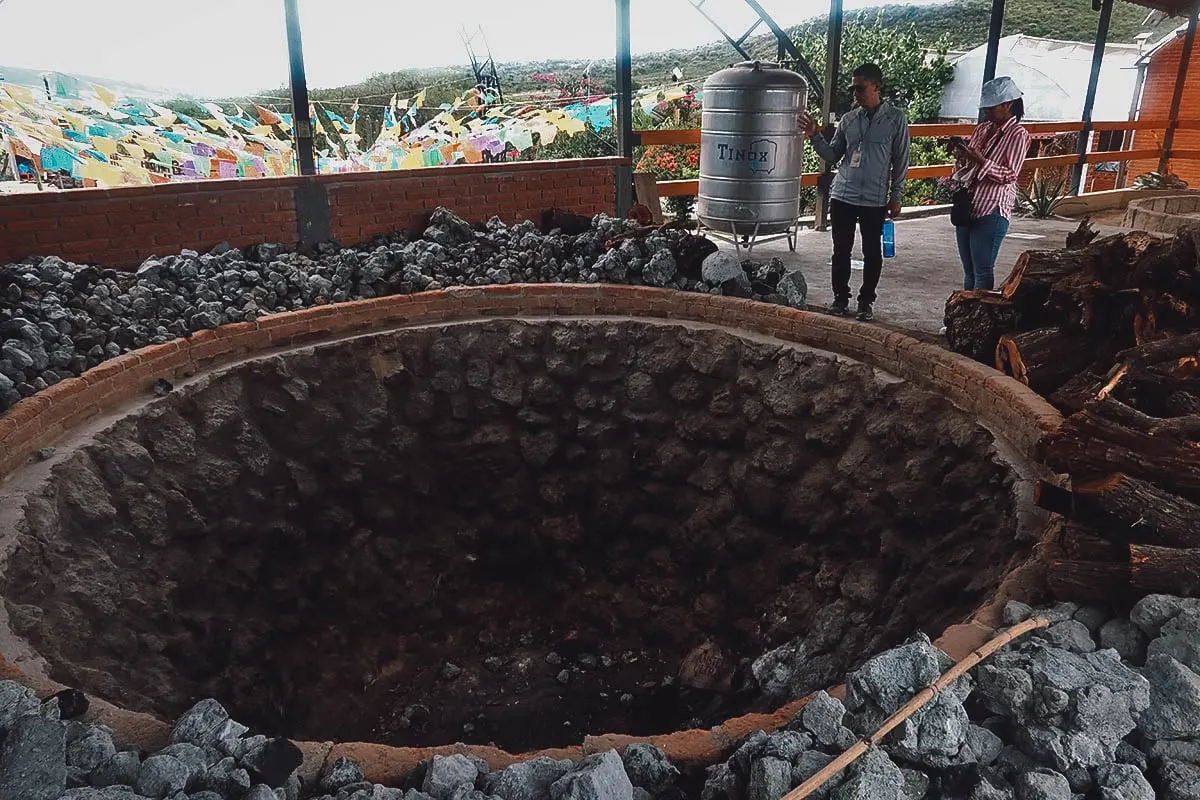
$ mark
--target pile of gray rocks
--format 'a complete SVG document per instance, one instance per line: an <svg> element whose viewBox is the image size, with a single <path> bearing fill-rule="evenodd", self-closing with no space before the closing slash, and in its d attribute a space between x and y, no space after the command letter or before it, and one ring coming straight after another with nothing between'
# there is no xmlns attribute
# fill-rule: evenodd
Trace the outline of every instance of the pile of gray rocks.
<svg viewBox="0 0 1200 800"><path fill-rule="evenodd" d="M819 800L921 800L925 798L967 798L971 800L1183 800L1200 795L1200 601L1153 594L1139 602L1126 617L1066 602L1037 611L1016 602L1005 607L1006 623L1015 624L1037 612L1053 624L1007 646L942 692L849 767L811 795ZM847 676L845 703L820 691L783 730L748 735L726 761L709 767L694 791L661 751L645 743L599 754L577 763L540 757L492 772L484 761L465 755L439 756L421 764L402 787L368 783L356 763L340 758L308 785L300 780L301 751L285 739L250 734L213 699L200 702L176 721L167 747L153 754L122 747L105 727L63 719L58 699L43 701L16 683L0 681L0 800L302 800L677 800L698 793L702 800L778 800L879 725L951 666L951 660L920 633L904 644L870 659Z"/></svg>
<svg viewBox="0 0 1200 800"><path fill-rule="evenodd" d="M936 697L849 768L817 790L811 797L841 800L920 800L924 798L968 798L972 800L1135 800L1200 798L1200 600L1154 595L1141 600L1128 616L1115 617L1104 610L1065 603L1037 611L1017 602L1007 605L1004 622L1015 625L1037 612L1053 624L1006 647ZM709 769L702 800L775 800L812 776L855 741L873 734L884 720L951 666L950 659L921 634L902 645L869 660L847 677L845 704L820 692L784 731L752 735L729 760Z"/></svg>
<svg viewBox="0 0 1200 800"><path fill-rule="evenodd" d="M586 230L568 236L559 228L543 233L530 221L508 226L497 218L473 226L440 207L421 236L391 235L362 248L344 248L332 243L320 245L310 256L286 251L276 243L236 249L223 245L206 254L186 250L177 255L149 258L134 272L69 263L53 255L0 267L0 411L47 387L126 352L229 323L252 321L264 314L359 299L432 290L458 285L476 286L522 282L549 283L624 283L740 296L803 307L807 289L799 272L790 275L778 258L765 265L739 261L706 240L681 230L661 230L621 239L610 249L605 243L637 226L634 222L597 215ZM704 269L700 265L710 255L717 256Z"/></svg>
<svg viewBox="0 0 1200 800"><path fill-rule="evenodd" d="M288 739L246 735L249 729L233 720L217 700L203 700L175 721L168 746L152 754L121 746L107 727L64 718L57 698L43 702L20 684L0 681L0 798L7 800L137 800L148 798L179 800L271 800L300 798L301 784L296 772L303 759L300 749Z"/></svg>
<svg viewBox="0 0 1200 800"><path fill-rule="evenodd" d="M63 719L57 698L44 702L19 683L0 681L0 800L299 800L303 798L342 800L682 800L675 784L680 774L660 750L645 744L629 745L621 756L612 750L576 763L540 757L492 773L483 760L463 755L437 756L419 766L405 787L391 788L365 781L359 765L339 757L316 781L306 784L298 774L304 756L298 747L287 739L253 735L212 698L200 702L174 722L168 746L152 754L122 746L105 726Z"/></svg>

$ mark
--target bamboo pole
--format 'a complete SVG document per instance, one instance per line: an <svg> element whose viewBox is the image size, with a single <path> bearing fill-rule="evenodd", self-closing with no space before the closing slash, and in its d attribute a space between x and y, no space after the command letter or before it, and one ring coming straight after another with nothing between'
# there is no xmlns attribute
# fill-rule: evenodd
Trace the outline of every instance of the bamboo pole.
<svg viewBox="0 0 1200 800"><path fill-rule="evenodd" d="M784 796L780 800L803 800L859 758L884 737L968 671L998 650L1028 632L1049 626L1050 622L1046 617L1033 617L1001 633L957 663L932 684L921 691L884 722L877 731L855 744L802 784Z"/></svg>

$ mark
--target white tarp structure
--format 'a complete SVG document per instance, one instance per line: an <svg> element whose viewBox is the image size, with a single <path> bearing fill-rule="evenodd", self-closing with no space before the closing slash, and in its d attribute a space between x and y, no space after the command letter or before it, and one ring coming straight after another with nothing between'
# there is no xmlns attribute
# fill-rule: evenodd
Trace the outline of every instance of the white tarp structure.
<svg viewBox="0 0 1200 800"><path fill-rule="evenodd" d="M996 76L1011 76L1025 94L1026 121L1078 121L1082 119L1083 106L1089 82L1094 46L1088 43L1068 42L1013 34L1000 40ZM1106 47L1093 114L1095 121L1128 120L1136 88L1140 49L1138 45L1108 43ZM978 117L978 106L987 46L981 45L956 59L954 79L945 87L940 116L947 121L975 122Z"/></svg>

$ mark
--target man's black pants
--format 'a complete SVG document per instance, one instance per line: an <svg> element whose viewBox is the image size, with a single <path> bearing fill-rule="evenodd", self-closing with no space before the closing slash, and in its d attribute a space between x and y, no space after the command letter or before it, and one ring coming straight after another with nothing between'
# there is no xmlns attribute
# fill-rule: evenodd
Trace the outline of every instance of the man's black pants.
<svg viewBox="0 0 1200 800"><path fill-rule="evenodd" d="M832 269L832 288L836 300L850 301L851 258L857 225L862 235L862 248L864 259L863 281L858 297L858 303L874 304L883 264L882 245L882 230L887 211L886 207L867 207L854 205L835 199L830 200L833 246Z"/></svg>

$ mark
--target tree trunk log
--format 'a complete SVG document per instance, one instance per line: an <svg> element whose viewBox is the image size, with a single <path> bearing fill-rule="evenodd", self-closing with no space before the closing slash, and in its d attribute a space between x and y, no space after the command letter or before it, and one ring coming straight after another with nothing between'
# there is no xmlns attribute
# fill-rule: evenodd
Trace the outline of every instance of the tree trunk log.
<svg viewBox="0 0 1200 800"><path fill-rule="evenodd" d="M1132 366L1151 365L1182 358L1200 356L1200 331L1154 341L1120 351L1115 355L1118 362L1127 362Z"/></svg>
<svg viewBox="0 0 1200 800"><path fill-rule="evenodd" d="M1200 505L1164 491L1153 484L1122 474L1113 474L1100 479L1076 484L1072 492L1043 482L1035 483L1034 500L1039 506L1068 517L1074 522L1087 526L1103 539L1123 544L1138 543L1178 547L1200 547Z"/></svg>
<svg viewBox="0 0 1200 800"><path fill-rule="evenodd" d="M1182 416L1200 414L1200 397L1197 393L1185 391L1177 391L1168 396L1166 405L1168 413L1172 416Z"/></svg>
<svg viewBox="0 0 1200 800"><path fill-rule="evenodd" d="M1161 547L1150 545L1131 545L1129 549L1130 555L1130 579L1133 586L1143 591L1193 597L1200 593L1200 549L1181 549Z"/></svg>
<svg viewBox="0 0 1200 800"><path fill-rule="evenodd" d="M1024 312L1035 312L1045 304L1054 285L1063 279L1086 271L1089 263L1095 256L1088 250L1071 251L1055 250L1051 251L1027 251L1019 257L1010 274L999 288L1003 296Z"/></svg>
<svg viewBox="0 0 1200 800"><path fill-rule="evenodd" d="M951 349L990 366L994 364L997 344L1002 335L1018 329L1019 312L1011 302L993 291L955 291L946 303L945 314L946 338Z"/></svg>
<svg viewBox="0 0 1200 800"><path fill-rule="evenodd" d="M1095 356L1092 341L1087 337L1069 333L1059 328L1042 328L1036 330L1000 336L996 354L996 367L1029 387L1042 396L1049 396L1074 376L1094 361Z"/></svg>
<svg viewBox="0 0 1200 800"><path fill-rule="evenodd" d="M1128 546L1105 538L1092 528L1074 521L1069 521L1063 527L1060 537L1060 545L1067 558L1073 561L1109 562L1127 563L1128 558Z"/></svg>
<svg viewBox="0 0 1200 800"><path fill-rule="evenodd" d="M1128 562L1054 560L1048 565L1047 580L1051 592L1056 599L1084 603L1112 603L1128 593L1130 584L1130 567Z"/></svg>
<svg viewBox="0 0 1200 800"><path fill-rule="evenodd" d="M1080 222L1076 230L1068 235L1066 241L1066 248L1069 250L1081 249L1091 244L1096 238L1099 232L1091 226L1090 218L1086 218Z"/></svg>
<svg viewBox="0 0 1200 800"><path fill-rule="evenodd" d="M1176 362L1167 362L1148 367L1129 369L1113 396L1133 408L1153 417L1172 418L1195 412L1182 412L1171 410L1170 399L1180 392L1194 396L1200 392L1200 374L1196 374L1199 364L1188 359L1181 359Z"/></svg>
<svg viewBox="0 0 1200 800"><path fill-rule="evenodd" d="M1152 416L1170 417L1196 412L1172 409L1168 402L1171 396L1180 391L1200 395L1200 335L1188 334L1159 340L1116 352L1111 358L1115 363L1102 380L1096 374L1080 373L1069 379L1051 395L1051 401L1067 413L1076 413L1092 400L1112 396ZM1102 347L1097 354L1097 364L1110 360L1108 347ZM1190 408L1184 397L1183 409Z"/></svg>
<svg viewBox="0 0 1200 800"><path fill-rule="evenodd" d="M1096 400L1101 390L1109 379L1090 370L1086 370L1077 374L1064 383L1057 391L1053 392L1049 398L1053 405L1066 415L1071 415L1083 410L1090 403Z"/></svg>
<svg viewBox="0 0 1200 800"><path fill-rule="evenodd" d="M1200 445L1189 439L1200 432L1200 416L1160 419L1149 417L1113 399L1094 401L1081 411L1067 418L1059 430L1042 441L1038 447L1041 458L1053 469L1071 474L1076 481L1098 479L1117 471L1155 483L1165 491L1183 495L1193 501L1200 497Z"/></svg>
<svg viewBox="0 0 1200 800"><path fill-rule="evenodd" d="M1082 275L1073 275L1064 279L1054 286L1046 303L1047 308L1055 311L1066 326L1083 330L1096 337L1111 340L1119 346L1127 347L1136 344L1135 333L1135 320L1142 299L1136 289L1115 289L1100 282L1090 280Z"/></svg>

